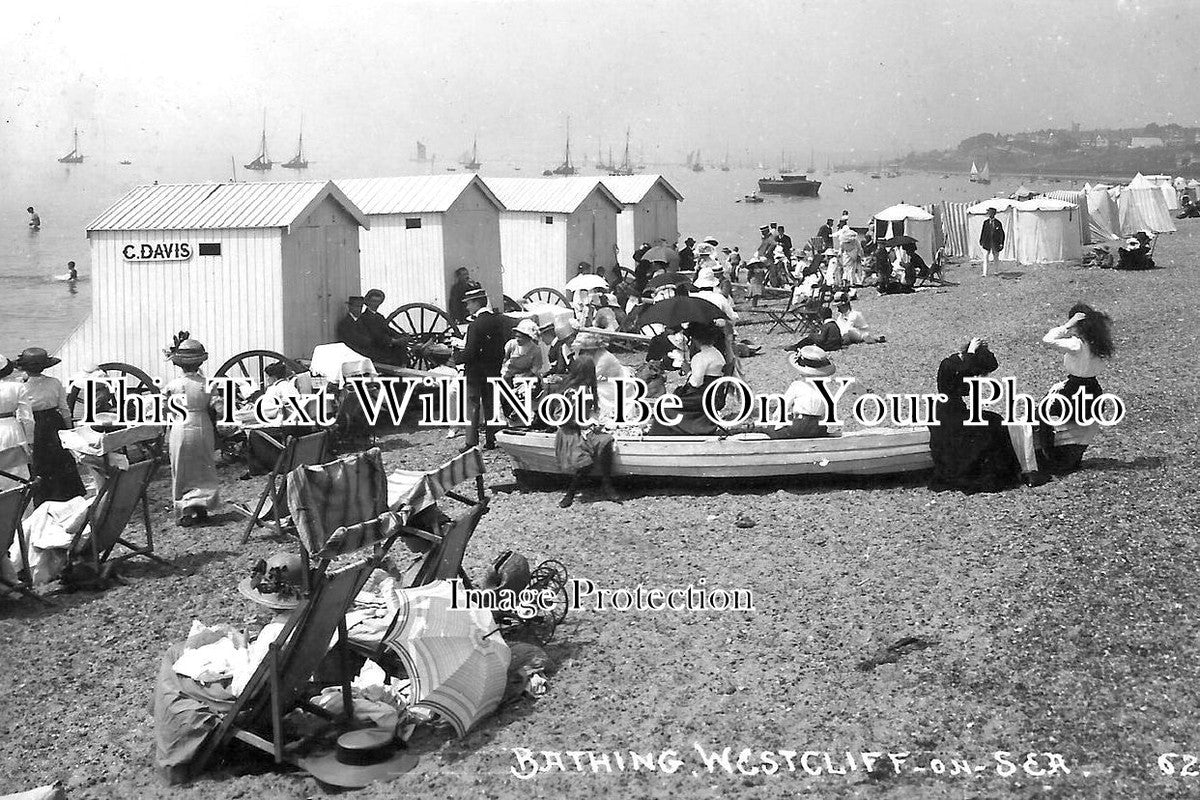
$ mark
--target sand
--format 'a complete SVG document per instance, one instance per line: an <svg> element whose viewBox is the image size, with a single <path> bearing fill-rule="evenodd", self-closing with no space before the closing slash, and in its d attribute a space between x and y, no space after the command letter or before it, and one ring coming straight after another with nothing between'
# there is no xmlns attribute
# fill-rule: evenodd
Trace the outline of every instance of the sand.
<svg viewBox="0 0 1200 800"><path fill-rule="evenodd" d="M1199 777L1180 777L1183 756L1165 761L1177 774L1164 776L1159 754L1192 752L1200 716L1197 637L1197 436L1198 227L1187 224L1158 245L1159 271L1137 274L1056 266L1016 268L984 280L968 265L949 269L950 286L907 297L864 296L860 308L889 343L854 347L835 356L841 373L858 378L857 391L931 392L937 361L974 334L989 340L1005 374L1036 395L1060 377L1061 360L1038 342L1078 298L1109 312L1116 322L1118 354L1102 383L1128 403L1126 422L1101 434L1079 472L1038 488L975 496L931 493L919 479L743 490L736 487L625 489L624 503L593 502L593 494L562 512L557 493L518 490L503 452L486 454L494 500L468 551L467 566L477 572L504 548L565 562L572 574L608 588L704 586L751 589L755 611L575 611L550 648L561 664L546 698L510 706L461 741L426 740L418 769L393 783L365 788L355 797L783 797L1171 797L1193 792ZM62 779L72 797L302 797L322 794L315 780L254 761L241 770L219 770L189 787L161 787L149 767L153 736L149 706L155 670L164 647L185 636L191 621L264 622L234 589L253 561L278 547L261 536L239 547L240 526L231 514L200 530L171 524L165 469L151 490L158 548L178 569L131 562L124 570L129 586L61 597L53 610L14 600L0 600L0 771L10 792ZM382 443L388 465L422 469L439 464L459 444L432 430L388 436ZM627 769L593 770L589 756L522 781L515 747L539 751L623 751ZM790 337L762 335L763 326L749 330L769 351L746 363L755 386L781 392L790 378L779 348ZM675 750L682 765L672 773L630 769L628 750L670 759ZM891 662L864 672L859 664L905 636L922 640ZM248 500L259 482L238 482L232 466L221 472L228 497ZM696 745L707 751L731 747L733 772L706 766ZM858 753L908 753L898 773L886 756L869 772ZM970 762L971 775L952 774L951 759ZM783 768L763 774L764 750ZM797 752L790 771L781 751ZM1045 752L1060 754L1067 774Z"/></svg>

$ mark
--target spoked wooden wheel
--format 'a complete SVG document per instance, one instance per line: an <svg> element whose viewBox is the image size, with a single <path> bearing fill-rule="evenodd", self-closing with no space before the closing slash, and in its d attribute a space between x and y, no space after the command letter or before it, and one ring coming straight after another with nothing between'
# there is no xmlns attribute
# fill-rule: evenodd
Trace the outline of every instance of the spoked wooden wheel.
<svg viewBox="0 0 1200 800"><path fill-rule="evenodd" d="M504 295L503 298L503 312L506 313L520 312L524 310L523 304L511 297Z"/></svg>
<svg viewBox="0 0 1200 800"><path fill-rule="evenodd" d="M616 266L615 269L623 282L626 281L633 281L636 279L636 275L635 271L626 267Z"/></svg>
<svg viewBox="0 0 1200 800"><path fill-rule="evenodd" d="M262 388L266 383L265 367L280 361L293 373L302 373L308 370L302 364L275 351L257 349L243 352L233 356L221 365L214 374L214 377L228 377L247 380L254 383L254 389Z"/></svg>
<svg viewBox="0 0 1200 800"><path fill-rule="evenodd" d="M97 386L97 411L115 411L115 398L110 404L106 399L105 388L115 396L118 383L124 382L126 387L126 395L150 395L159 393L161 389L147 373L132 365L121 362L109 362L98 365L99 369L107 374L107 387ZM85 398L82 386L72 386L67 396L67 402L73 418L77 421L82 420L85 414Z"/></svg>
<svg viewBox="0 0 1200 800"><path fill-rule="evenodd" d="M566 296L561 292L553 288L547 287L541 287L530 290L523 296L526 301L559 306L566 308L570 308L570 303Z"/></svg>
<svg viewBox="0 0 1200 800"><path fill-rule="evenodd" d="M415 345L435 344L448 345L451 338L456 338L461 335L458 328L444 311L433 305L424 303L411 303L399 307L386 318L391 329L406 336ZM441 363L423 354L420 348L410 348L410 367L421 370L429 370Z"/></svg>

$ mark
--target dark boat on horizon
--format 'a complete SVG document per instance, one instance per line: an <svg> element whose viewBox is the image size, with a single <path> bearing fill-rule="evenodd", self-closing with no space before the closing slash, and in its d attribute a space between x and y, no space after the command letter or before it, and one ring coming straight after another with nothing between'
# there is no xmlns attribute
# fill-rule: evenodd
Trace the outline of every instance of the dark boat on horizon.
<svg viewBox="0 0 1200 800"><path fill-rule="evenodd" d="M758 180L759 191L765 193L812 197L818 196L822 182L808 179L807 175L786 173L777 178L762 178Z"/></svg>

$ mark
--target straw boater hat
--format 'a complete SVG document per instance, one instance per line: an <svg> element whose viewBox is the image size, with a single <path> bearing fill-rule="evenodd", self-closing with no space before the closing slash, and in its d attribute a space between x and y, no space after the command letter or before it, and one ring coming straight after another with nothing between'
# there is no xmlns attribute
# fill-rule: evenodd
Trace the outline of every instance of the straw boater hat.
<svg viewBox="0 0 1200 800"><path fill-rule="evenodd" d="M514 333L524 335L534 340L538 339L540 335L540 331L538 325L534 320L526 318L521 320L514 328Z"/></svg>
<svg viewBox="0 0 1200 800"><path fill-rule="evenodd" d="M250 576L242 580L238 585L238 591L246 598L265 607L276 610L287 610L295 608L299 605L302 595L303 566L299 555L288 553L278 553L265 560L259 560L252 569Z"/></svg>
<svg viewBox="0 0 1200 800"><path fill-rule="evenodd" d="M43 370L60 363L61 359L49 355L45 349L38 347L31 347L23 350L13 361L17 368L25 370L31 369L38 370Z"/></svg>
<svg viewBox="0 0 1200 800"><path fill-rule="evenodd" d="M698 289L709 288L714 288L718 286L720 282L712 268L704 267L698 273L692 284Z"/></svg>
<svg viewBox="0 0 1200 800"><path fill-rule="evenodd" d="M487 291L478 285L464 293L463 298L463 303L474 300L482 300L486 303L488 299Z"/></svg>
<svg viewBox="0 0 1200 800"><path fill-rule="evenodd" d="M808 345L790 354L789 361L793 367L800 374L805 377L815 378L832 376L837 370L824 349L814 345Z"/></svg>
<svg viewBox="0 0 1200 800"><path fill-rule="evenodd" d="M393 732L382 728L368 728L342 734L337 740L336 749L298 759L298 765L322 783L331 786L343 788L362 788L376 781L390 779L411 771L418 763L418 757L395 746Z"/></svg>
<svg viewBox="0 0 1200 800"><path fill-rule="evenodd" d="M715 246L719 244L719 241L715 237L710 235L703 240L704 242Z"/></svg>
<svg viewBox="0 0 1200 800"><path fill-rule="evenodd" d="M208 355L203 345L197 340L190 337L180 342L167 352L168 359L177 366L197 366L207 360Z"/></svg>

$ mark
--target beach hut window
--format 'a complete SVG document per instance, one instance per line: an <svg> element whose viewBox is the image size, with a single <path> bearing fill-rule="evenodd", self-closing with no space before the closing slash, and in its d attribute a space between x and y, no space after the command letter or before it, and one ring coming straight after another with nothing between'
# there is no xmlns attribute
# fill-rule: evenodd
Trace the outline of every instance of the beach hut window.
<svg viewBox="0 0 1200 800"><path fill-rule="evenodd" d="M553 216L545 216L544 219L545 224L549 225L553 225L554 220Z"/></svg>
<svg viewBox="0 0 1200 800"><path fill-rule="evenodd" d="M221 243L205 243L199 243L198 250L200 256L221 256Z"/></svg>
<svg viewBox="0 0 1200 800"><path fill-rule="evenodd" d="M420 229L422 226L422 221L420 217L416 218L405 218L405 229Z"/></svg>

